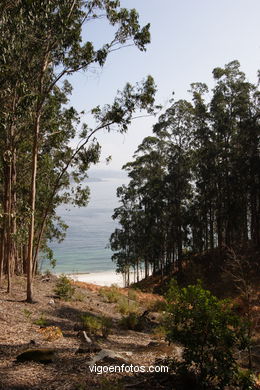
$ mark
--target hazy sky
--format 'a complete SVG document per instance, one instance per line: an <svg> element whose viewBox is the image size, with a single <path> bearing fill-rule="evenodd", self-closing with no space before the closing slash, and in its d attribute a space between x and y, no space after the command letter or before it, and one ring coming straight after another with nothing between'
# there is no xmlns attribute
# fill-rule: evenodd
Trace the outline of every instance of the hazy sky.
<svg viewBox="0 0 260 390"><path fill-rule="evenodd" d="M157 98L158 103L166 106L174 90L176 99L189 98L188 90L191 82L205 82L210 87L214 86L211 75L213 68L218 66L222 67L229 62L237 58L241 64L241 68L251 82L257 82L257 71L260 67L260 0L122 0L121 5L128 8L137 8L142 24L151 23L152 41L145 53L133 47L117 51L111 55L103 69L79 74L68 80L73 84L74 90L71 102L79 110L86 109L112 102L117 90L122 89L127 81L134 83L141 80L149 74L153 76L158 87ZM102 161L98 166L105 169L104 157L112 154L112 161L106 169L120 169L123 164L130 160L134 152L144 137L152 134L152 126L156 118L143 118L134 121L126 135L101 133L98 138L103 146ZM101 21L94 21L86 27L85 36L96 43L105 43L111 32Z"/></svg>

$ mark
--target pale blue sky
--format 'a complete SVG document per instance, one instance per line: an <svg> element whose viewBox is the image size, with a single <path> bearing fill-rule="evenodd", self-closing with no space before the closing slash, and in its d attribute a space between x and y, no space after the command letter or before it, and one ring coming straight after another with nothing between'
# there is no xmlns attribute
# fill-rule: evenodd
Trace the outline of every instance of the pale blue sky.
<svg viewBox="0 0 260 390"><path fill-rule="evenodd" d="M158 87L157 100L159 104L166 105L174 90L176 99L189 98L188 90L190 83L199 81L207 83L209 87L213 86L211 74L213 68L224 65L235 59L240 60L241 68L251 82L257 82L257 71L260 67L260 0L122 0L120 5L130 8L137 8L142 24L151 23L152 42L147 48L147 52L143 53L133 47L124 49L112 54L102 70L94 70L86 74L81 73L70 79L74 87L74 91L71 101L76 108L80 110L112 102L117 90L122 89L127 81L134 83L141 80L149 74L153 76ZM103 146L102 161L106 155L112 155L112 161L106 169L120 169L123 164L130 160L135 150L145 136L152 134L152 124L156 122L156 118L143 118L133 122L126 135L101 133L98 138ZM103 22L95 21L86 27L85 36L97 43L104 43L111 33L110 29L104 26ZM101 162L98 167L104 168L105 164Z"/></svg>

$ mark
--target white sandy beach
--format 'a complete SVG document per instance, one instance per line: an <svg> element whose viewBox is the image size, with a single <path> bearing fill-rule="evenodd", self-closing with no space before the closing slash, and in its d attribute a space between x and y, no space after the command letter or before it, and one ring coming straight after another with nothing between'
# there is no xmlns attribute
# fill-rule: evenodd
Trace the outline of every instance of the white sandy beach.
<svg viewBox="0 0 260 390"><path fill-rule="evenodd" d="M69 274L68 276L75 281L77 281L96 284L96 285L107 286L112 286L110 285L115 284L120 287L124 287L123 278L122 274L118 274L114 271L104 271L102 272L91 273L83 274Z"/></svg>

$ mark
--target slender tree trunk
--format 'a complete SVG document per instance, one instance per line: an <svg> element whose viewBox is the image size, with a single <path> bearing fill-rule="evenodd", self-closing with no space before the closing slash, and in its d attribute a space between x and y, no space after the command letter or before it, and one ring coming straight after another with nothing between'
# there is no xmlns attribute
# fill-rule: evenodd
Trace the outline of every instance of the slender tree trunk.
<svg viewBox="0 0 260 390"><path fill-rule="evenodd" d="M7 172L7 196L6 200L7 204L7 229L5 255L6 253L7 274L7 293L11 293L12 286L11 285L12 259L12 255L11 234L11 193L12 189L11 182L11 172L12 168L10 160L8 165Z"/></svg>
<svg viewBox="0 0 260 390"><path fill-rule="evenodd" d="M30 201L31 211L31 216L29 230L28 248L27 271L27 302L31 303L33 300L32 282L33 260L33 249L34 237L35 215L36 188L37 160L38 162L38 146L40 125L40 121L41 113L37 112L35 127L34 132L33 150L32 157L32 165L31 188L31 197Z"/></svg>
<svg viewBox="0 0 260 390"><path fill-rule="evenodd" d="M1 234L1 238L0 255L0 289L2 286L3 271L4 259L4 231L2 226Z"/></svg>
<svg viewBox="0 0 260 390"><path fill-rule="evenodd" d="M210 226L210 248L211 250L214 249L214 213L212 211L212 206L210 206L210 217L209 215L210 221L209 220Z"/></svg>
<svg viewBox="0 0 260 390"><path fill-rule="evenodd" d="M258 234L259 236L258 227L258 223L257 202L257 195L255 190L254 187L251 191L250 197L251 219L251 238L254 244L258 244Z"/></svg>
<svg viewBox="0 0 260 390"><path fill-rule="evenodd" d="M177 263L178 265L178 270L181 271L182 269L182 255L183 257L182 248L182 235L181 226L180 224L177 228L177 243L178 259Z"/></svg>
<svg viewBox="0 0 260 390"><path fill-rule="evenodd" d="M204 249L207 250L208 250L209 246L209 230L208 215L207 210L205 213L205 244Z"/></svg>
<svg viewBox="0 0 260 390"><path fill-rule="evenodd" d="M137 259L137 282L139 282L139 259Z"/></svg>
<svg viewBox="0 0 260 390"><path fill-rule="evenodd" d="M16 184L17 182L16 161L16 150L14 147L12 155L11 174L11 241L12 263L12 275L14 272L19 273L20 273L20 267L19 260L17 254L16 238L17 230L16 212L17 204Z"/></svg>
<svg viewBox="0 0 260 390"><path fill-rule="evenodd" d="M148 278L149 274L148 265L148 261L146 257L145 260L145 278Z"/></svg>

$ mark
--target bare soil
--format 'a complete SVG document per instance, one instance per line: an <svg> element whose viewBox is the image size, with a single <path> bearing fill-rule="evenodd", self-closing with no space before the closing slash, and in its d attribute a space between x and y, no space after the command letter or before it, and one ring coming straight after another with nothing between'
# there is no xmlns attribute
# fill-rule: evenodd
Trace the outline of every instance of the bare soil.
<svg viewBox="0 0 260 390"><path fill-rule="evenodd" d="M57 278L51 277L49 281L44 277L38 276L34 282L34 295L35 303L31 304L24 302L26 282L25 277L16 277L13 282L13 289L12 294L6 294L5 283L0 290L0 390L32 389L39 390L53 389L66 390L76 389L80 390L99 389L107 390L134 389L136 384L141 388L149 388L145 384L145 377L140 378L137 374L116 373L98 375L89 371L89 363L96 353L77 353L80 343L77 326L80 322L81 314L90 313L96 316L109 316L113 322L113 326L107 340L100 337L96 340L102 348L121 353L126 359L128 364L139 365L154 365L157 358L163 358L178 352L178 346L169 346L155 335L151 329L141 332L123 330L119 325L120 315L114 303L106 303L99 293L100 287L76 283L76 295L81 299L67 302L56 299L53 293ZM16 356L29 348L37 348L52 348L56 351L54 363L46 364L31 362L17 363ZM62 331L62 336L51 340L47 337L44 328L34 323L40 320L48 322L48 326L58 327ZM159 299L156 295L140 293L140 300L144 310L149 302ZM157 388L156 383L153 388ZM122 384L118 384L122 380Z"/></svg>

